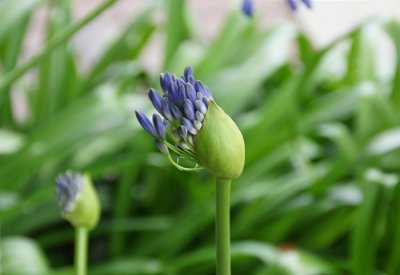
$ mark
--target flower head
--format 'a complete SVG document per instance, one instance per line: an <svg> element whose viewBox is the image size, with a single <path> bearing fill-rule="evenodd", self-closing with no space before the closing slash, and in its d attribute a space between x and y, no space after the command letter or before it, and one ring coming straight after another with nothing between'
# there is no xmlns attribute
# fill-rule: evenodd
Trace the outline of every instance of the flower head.
<svg viewBox="0 0 400 275"><path fill-rule="evenodd" d="M287 0L290 7L293 11L296 11L298 7L298 0ZM311 9L312 5L312 1L310 0L301 0L307 7Z"/></svg>
<svg viewBox="0 0 400 275"><path fill-rule="evenodd" d="M154 113L151 120L142 112L136 111L136 117L143 128L154 137L159 150L168 156L169 160L179 169L189 171L195 171L206 168L215 175L222 178L236 178L242 173L244 162L244 143L242 135L236 125L228 115L216 104L210 91L201 81L195 79L192 69L187 66L182 77L178 77L170 73L161 73L160 78L160 85L163 91L162 97L155 89L150 89L148 94L151 101L160 115ZM195 167L182 166L178 161L183 158L195 163ZM177 161L172 157L170 151L178 156Z"/></svg>
<svg viewBox="0 0 400 275"><path fill-rule="evenodd" d="M96 192L88 175L83 175L79 173L76 173L69 171L59 175L56 179L56 195L61 212L63 217L69 221L75 226L79 227L92 228L98 223L100 212L100 206Z"/></svg>
<svg viewBox="0 0 400 275"><path fill-rule="evenodd" d="M251 17L253 16L254 12L253 4L253 0L243 0L242 3L242 11L246 16Z"/></svg>

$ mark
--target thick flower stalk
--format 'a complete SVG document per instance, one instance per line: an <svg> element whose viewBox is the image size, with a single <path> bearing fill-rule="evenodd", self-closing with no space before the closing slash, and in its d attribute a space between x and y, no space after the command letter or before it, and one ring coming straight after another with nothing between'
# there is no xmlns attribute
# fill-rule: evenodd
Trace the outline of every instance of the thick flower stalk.
<svg viewBox="0 0 400 275"><path fill-rule="evenodd" d="M181 170L190 171L195 171L206 168L218 178L233 179L238 177L242 172L244 164L244 142L241 132L229 116L216 104L210 91L201 81L195 79L191 68L187 67L182 78L169 73L160 74L160 82L163 93L162 97L155 89L150 89L148 95L155 108L161 115L153 114L151 121L144 113L136 111L137 119L144 129L154 137L158 149L167 156L174 165ZM184 166L179 163L182 158L194 163L193 167ZM177 155L176 159L172 157L170 151Z"/></svg>
<svg viewBox="0 0 400 275"><path fill-rule="evenodd" d="M97 194L88 175L84 175L69 171L64 174L59 175L56 179L56 195L62 216L74 226L76 232L75 236L75 257L76 275L87 275L87 260L88 240L89 230L93 229L98 224L100 213L100 206Z"/></svg>
<svg viewBox="0 0 400 275"><path fill-rule="evenodd" d="M160 82L163 93L162 97L155 89L149 89L149 98L160 115L154 114L151 121L141 112L136 111L137 119L144 129L154 137L157 147L162 153L167 155L169 159L177 168L187 171L197 171L204 168L211 172L216 178L216 265L217 275L230 275L230 233L229 226L230 216L229 212L230 204L230 190L231 180L240 176L243 170L245 155L245 146L241 132L231 118L217 105L209 89L200 81L195 79L191 68L187 66L181 78L169 73L160 74ZM191 166L185 166L179 161L183 158L195 164Z"/></svg>

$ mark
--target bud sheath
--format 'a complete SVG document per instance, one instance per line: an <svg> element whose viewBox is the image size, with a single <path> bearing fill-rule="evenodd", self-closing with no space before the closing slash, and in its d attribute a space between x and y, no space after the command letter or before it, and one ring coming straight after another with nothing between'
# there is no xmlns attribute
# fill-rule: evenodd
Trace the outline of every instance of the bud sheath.
<svg viewBox="0 0 400 275"><path fill-rule="evenodd" d="M245 146L242 134L231 118L217 105L214 100L210 100L205 117L203 122L203 126L195 138L194 144L196 155L201 164L205 167L218 178L225 179L234 179L240 176L243 170L245 158Z"/></svg>

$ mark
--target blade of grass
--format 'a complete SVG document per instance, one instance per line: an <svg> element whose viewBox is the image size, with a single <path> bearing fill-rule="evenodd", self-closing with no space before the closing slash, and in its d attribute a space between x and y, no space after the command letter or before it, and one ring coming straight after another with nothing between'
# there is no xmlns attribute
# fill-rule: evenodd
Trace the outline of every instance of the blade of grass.
<svg viewBox="0 0 400 275"><path fill-rule="evenodd" d="M85 79L85 83L80 92L84 92L88 90L98 82L102 81L101 77L105 78L103 75L106 70L113 64L127 60L129 61L134 60L138 57L145 46L156 29L156 25L153 21L152 15L155 10L154 6L146 10L131 22L119 37L118 37L112 42L93 66Z"/></svg>
<svg viewBox="0 0 400 275"><path fill-rule="evenodd" d="M363 200L358 211L353 231L351 251L352 274L357 275L374 274L377 251L380 239L382 237L391 189L386 185L393 184L392 182L388 182L386 175L380 171L375 169L369 169L365 171L365 174L360 174L360 182L363 192Z"/></svg>
<svg viewBox="0 0 400 275"><path fill-rule="evenodd" d="M393 197L394 211L393 220L394 228L389 249L389 255L386 264L386 271L388 275L394 275L400 273L400 233L399 235L400 229L400 184L397 184L395 188Z"/></svg>
<svg viewBox="0 0 400 275"><path fill-rule="evenodd" d="M166 39L164 53L165 53L164 60L164 67L168 67L169 62L173 56L175 51L183 41L189 37L189 29L187 24L186 11L186 5L187 1L183 0L168 0L167 3L167 22L165 32Z"/></svg>
<svg viewBox="0 0 400 275"><path fill-rule="evenodd" d="M43 48L38 54L33 57L27 62L11 71L0 79L0 92L6 87L10 85L29 70L36 65L53 50L60 45L66 41L77 32L86 25L93 20L104 11L112 5L118 1L116 0L106 0L86 16L82 19L78 21L73 23L55 35Z"/></svg>
<svg viewBox="0 0 400 275"><path fill-rule="evenodd" d="M391 37L395 47L397 56L396 59L397 60L396 65L397 63L396 68L393 77L392 85L392 89L390 95L392 102L395 107L397 111L400 110L400 24L398 21L394 20L390 20L390 21L386 23L384 27L389 36Z"/></svg>
<svg viewBox="0 0 400 275"><path fill-rule="evenodd" d="M140 168L140 164L135 158L131 164L124 169L122 173L121 179L118 184L116 202L113 215L116 221L120 220L128 217L130 212L132 212L131 206L132 204L132 197L128 195L131 194L133 185L137 177ZM110 253L115 256L122 255L126 246L125 245L127 241L127 234L124 232L117 232L111 235L111 244ZM144 157L136 154L136 158L140 159Z"/></svg>
<svg viewBox="0 0 400 275"><path fill-rule="evenodd" d="M4 49L3 56L3 67L4 73L10 72L16 65L21 52L22 46L30 19L32 13L27 13L22 16L19 21L15 23L15 27L10 31L3 36ZM9 87L4 87L4 91L0 91L0 108L1 112L0 119L0 125L11 127L14 124L12 111L10 94Z"/></svg>
<svg viewBox="0 0 400 275"><path fill-rule="evenodd" d="M3 41L4 38L10 30L14 29L15 26L18 26L18 22L20 22L21 18L25 18L27 16L32 13L33 10L43 2L46 2L43 0L4 0L0 2L0 41Z"/></svg>
<svg viewBox="0 0 400 275"><path fill-rule="evenodd" d="M67 105L69 96L68 94L73 93L76 88L77 75L74 69L74 62L69 43L64 43L56 48L44 57L39 67L38 86L33 96L33 101L36 106L32 106L34 121L39 122L55 113L58 109ZM60 31L70 25L70 1L62 0L54 1L47 26L47 42Z"/></svg>
<svg viewBox="0 0 400 275"><path fill-rule="evenodd" d="M132 127L119 127L123 124L131 120L130 114L121 104L121 99L116 95L116 91L112 89L106 89L101 93L89 95L82 98L61 112L59 112L29 134L27 138L28 142L16 153L10 156L4 161L1 162L0 169L1 180L0 185L3 188L17 189L26 187L30 180L41 171L40 167L45 164L50 166L70 155L81 147L88 146L87 142L97 137L101 133L110 133L111 135L119 132L121 136L128 140L130 136L126 135L126 131L132 131ZM11 171L19 171L18 174ZM34 163L29 160L35 159Z"/></svg>
<svg viewBox="0 0 400 275"><path fill-rule="evenodd" d="M374 58L374 36L371 32L377 31L376 30L367 25L367 26L361 28L355 31L355 32L352 36L352 44L349 55L348 62L348 69L347 74L348 82L353 84L358 83L362 81L369 80L373 79L375 74L374 69L375 65Z"/></svg>

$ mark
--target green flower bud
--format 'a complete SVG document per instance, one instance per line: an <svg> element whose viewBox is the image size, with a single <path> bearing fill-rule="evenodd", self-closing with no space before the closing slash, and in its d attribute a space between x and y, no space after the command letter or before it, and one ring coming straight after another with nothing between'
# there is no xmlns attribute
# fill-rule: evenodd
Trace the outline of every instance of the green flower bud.
<svg viewBox="0 0 400 275"><path fill-rule="evenodd" d="M200 163L218 178L233 179L239 177L243 170L245 158L245 146L243 137L237 126L229 116L216 104L214 100L210 100L204 120L203 125L199 132L195 138L194 145L196 156Z"/></svg>
<svg viewBox="0 0 400 275"><path fill-rule="evenodd" d="M94 228L98 223L100 215L100 205L98 197L94 187L93 186L90 178L88 174L73 173L69 171L64 174L58 176L56 180L56 194L63 218L67 220L75 227L83 227L89 229Z"/></svg>

